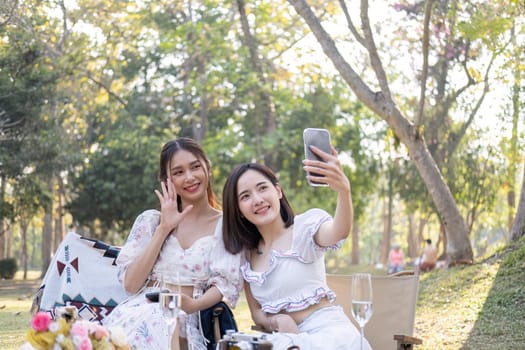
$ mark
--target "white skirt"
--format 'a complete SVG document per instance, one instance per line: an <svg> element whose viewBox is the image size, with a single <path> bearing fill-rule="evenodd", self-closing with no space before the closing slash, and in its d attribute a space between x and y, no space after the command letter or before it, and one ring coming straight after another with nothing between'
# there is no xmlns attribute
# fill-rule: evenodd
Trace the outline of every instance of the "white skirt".
<svg viewBox="0 0 525 350"><path fill-rule="evenodd" d="M276 332L267 338L273 342L273 350L285 350L292 346L299 346L301 350L323 350L327 349L334 350L360 350L361 334L345 314L342 308L337 305L333 305L316 310L310 315L299 325L300 333L282 333ZM363 349L368 350L372 350L368 342L365 338L363 341Z"/></svg>

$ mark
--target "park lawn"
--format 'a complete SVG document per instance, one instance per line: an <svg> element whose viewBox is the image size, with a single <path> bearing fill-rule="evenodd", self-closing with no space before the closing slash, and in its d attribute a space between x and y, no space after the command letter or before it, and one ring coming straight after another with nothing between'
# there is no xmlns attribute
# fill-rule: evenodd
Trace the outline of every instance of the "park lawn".
<svg viewBox="0 0 525 350"><path fill-rule="evenodd" d="M28 271L27 281L22 279L22 273L18 271L13 280L0 280L0 349L10 350L11 349L18 349L24 342L26 332L30 325L30 321L32 316L30 312L34 293L40 284L39 276L41 272L35 271Z"/></svg>
<svg viewBox="0 0 525 350"><path fill-rule="evenodd" d="M0 307L4 307L0 311L0 349L18 349L23 344L26 332L30 324L31 315L28 310L31 306L31 302L26 300L21 301L15 300L11 297L0 297Z"/></svg>
<svg viewBox="0 0 525 350"><path fill-rule="evenodd" d="M513 243L501 249L487 258L469 266L460 266L436 271L421 276L420 289L416 312L415 335L421 337L425 343L417 350L457 349L466 350L525 349L525 237L517 243Z"/></svg>
<svg viewBox="0 0 525 350"><path fill-rule="evenodd" d="M465 350L525 349L525 238L519 242L510 244L488 257L473 264L438 270L421 275L419 295L416 311L416 318L414 335L422 339L424 344L416 346L416 350L458 349ZM36 288L39 284L37 279L24 283L16 275L15 281L0 281L0 349L18 349L22 343L31 318L29 311L31 305L30 286ZM249 332L252 324L246 302L242 294L234 312L241 332ZM370 267L363 267L370 272ZM353 267L352 271L360 270Z"/></svg>

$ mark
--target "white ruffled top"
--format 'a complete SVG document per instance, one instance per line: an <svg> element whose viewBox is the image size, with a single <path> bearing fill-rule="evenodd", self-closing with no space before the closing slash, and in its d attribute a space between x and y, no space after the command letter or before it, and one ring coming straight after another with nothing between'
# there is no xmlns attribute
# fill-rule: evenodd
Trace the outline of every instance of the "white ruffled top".
<svg viewBox="0 0 525 350"><path fill-rule="evenodd" d="M344 240L330 247L321 247L315 243L314 236L322 223L332 219L328 213L320 209L311 209L295 217L293 228L293 235L291 249L284 251L272 250L268 270L263 272L253 271L250 264L247 260L242 264L241 269L244 278L250 285L251 292L262 308L264 312L271 313L300 311L320 302L325 297L332 303L335 299L335 293L329 289L326 283L326 277L324 257L327 250L340 248Z"/></svg>

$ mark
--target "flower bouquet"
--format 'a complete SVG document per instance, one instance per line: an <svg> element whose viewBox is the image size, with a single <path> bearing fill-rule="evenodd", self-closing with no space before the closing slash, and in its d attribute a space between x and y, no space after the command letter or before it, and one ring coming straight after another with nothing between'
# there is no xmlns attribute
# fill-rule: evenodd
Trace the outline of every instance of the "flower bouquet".
<svg viewBox="0 0 525 350"><path fill-rule="evenodd" d="M20 347L20 350L126 350L130 350L123 328L106 328L98 323L76 318L76 308L73 313L70 308L68 312L63 314L54 321L48 312L39 312L35 314L31 322L31 328L27 333L26 338L27 342Z"/></svg>

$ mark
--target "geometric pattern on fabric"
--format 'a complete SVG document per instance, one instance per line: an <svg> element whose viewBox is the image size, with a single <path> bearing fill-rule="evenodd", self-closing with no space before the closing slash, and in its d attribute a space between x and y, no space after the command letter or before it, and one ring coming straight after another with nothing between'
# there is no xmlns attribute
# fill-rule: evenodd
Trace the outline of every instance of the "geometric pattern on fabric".
<svg viewBox="0 0 525 350"><path fill-rule="evenodd" d="M34 302L34 310L47 311L55 317L55 307L74 306L79 310L78 314L81 318L94 321L102 321L121 302L129 297L118 280L118 267L114 263L120 251L119 247L112 246L100 241L81 236L71 231L63 240L57 250L47 270Z"/></svg>

